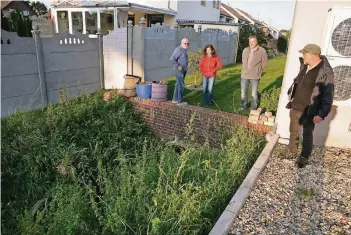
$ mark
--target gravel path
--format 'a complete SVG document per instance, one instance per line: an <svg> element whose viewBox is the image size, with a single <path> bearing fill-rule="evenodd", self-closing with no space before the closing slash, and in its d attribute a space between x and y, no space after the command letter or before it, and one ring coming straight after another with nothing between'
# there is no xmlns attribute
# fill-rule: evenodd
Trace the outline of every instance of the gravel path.
<svg viewBox="0 0 351 235"><path fill-rule="evenodd" d="M351 149L325 148L319 147L314 149L313 154L308 165L303 169L298 169L294 164L296 160L284 159L284 155L288 152L286 146L278 145L265 169L241 211L235 222L230 234L341 234L351 234Z"/></svg>

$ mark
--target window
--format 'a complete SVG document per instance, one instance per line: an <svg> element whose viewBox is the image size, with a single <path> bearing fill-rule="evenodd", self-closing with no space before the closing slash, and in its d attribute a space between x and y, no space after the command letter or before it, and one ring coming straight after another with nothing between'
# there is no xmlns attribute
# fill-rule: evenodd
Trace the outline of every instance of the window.
<svg viewBox="0 0 351 235"><path fill-rule="evenodd" d="M147 27L152 27L150 26L158 23L162 24L163 22L164 24L164 15L150 14L149 16L148 14L147 21Z"/></svg>
<svg viewBox="0 0 351 235"><path fill-rule="evenodd" d="M72 21L73 33L79 32L82 33L83 31L83 16L82 12L73 12L71 13L72 15Z"/></svg>
<svg viewBox="0 0 351 235"><path fill-rule="evenodd" d="M23 16L29 16L29 11L24 10L23 13L22 11Z"/></svg>
<svg viewBox="0 0 351 235"><path fill-rule="evenodd" d="M98 29L97 22L97 12L93 11L87 11L85 12L86 26L86 33L89 34L96 34L97 32L97 27Z"/></svg>
<svg viewBox="0 0 351 235"><path fill-rule="evenodd" d="M220 21L222 22L226 22L226 17L222 15L221 17L220 15Z"/></svg>
<svg viewBox="0 0 351 235"><path fill-rule="evenodd" d="M101 28L103 35L107 35L108 33L114 29L114 15L113 11L105 11L100 13L102 14L100 15L101 19Z"/></svg>
<svg viewBox="0 0 351 235"><path fill-rule="evenodd" d="M201 0L201 4L202 6L206 6L206 0Z"/></svg>
<svg viewBox="0 0 351 235"><path fill-rule="evenodd" d="M128 17L128 21L132 21L132 24L134 27L135 23L135 15L134 14L132 15L129 14Z"/></svg>
<svg viewBox="0 0 351 235"><path fill-rule="evenodd" d="M67 11L58 11L57 14L58 30L59 33L69 31L69 29L68 16Z"/></svg>
<svg viewBox="0 0 351 235"><path fill-rule="evenodd" d="M216 0L215 3L216 1L216 6L215 6L218 10L220 5L220 0Z"/></svg>

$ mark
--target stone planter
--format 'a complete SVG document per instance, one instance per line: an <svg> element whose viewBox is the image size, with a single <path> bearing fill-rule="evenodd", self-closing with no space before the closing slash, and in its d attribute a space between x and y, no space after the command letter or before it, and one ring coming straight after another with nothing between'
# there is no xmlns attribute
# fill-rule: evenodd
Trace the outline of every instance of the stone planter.
<svg viewBox="0 0 351 235"><path fill-rule="evenodd" d="M152 83L152 92L151 99L154 101L160 102L164 102L167 101L168 93L168 84L154 83Z"/></svg>

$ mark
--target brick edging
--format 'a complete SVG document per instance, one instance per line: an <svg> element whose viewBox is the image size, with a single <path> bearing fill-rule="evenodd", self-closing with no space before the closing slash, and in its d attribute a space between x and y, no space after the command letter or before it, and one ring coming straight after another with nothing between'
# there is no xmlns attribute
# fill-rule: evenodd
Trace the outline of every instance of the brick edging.
<svg viewBox="0 0 351 235"><path fill-rule="evenodd" d="M219 116L225 119L229 120L233 122L240 123L244 126L254 130L263 135L266 134L272 130L272 126L267 126L263 124L255 124L248 121L248 117L232 113L196 106L194 105L178 106L170 101L164 102L160 102L154 101L150 99L141 99L137 97L127 99L135 105L151 107L154 108L159 108L167 110L172 110L176 109L188 112L195 112L199 115L202 115L206 117L214 117L214 119Z"/></svg>
<svg viewBox="0 0 351 235"><path fill-rule="evenodd" d="M227 235L229 232L246 200L251 192L267 163L269 158L273 151L277 143L279 138L279 134L274 134L270 139L263 150L253 166L246 177L225 209L208 235Z"/></svg>

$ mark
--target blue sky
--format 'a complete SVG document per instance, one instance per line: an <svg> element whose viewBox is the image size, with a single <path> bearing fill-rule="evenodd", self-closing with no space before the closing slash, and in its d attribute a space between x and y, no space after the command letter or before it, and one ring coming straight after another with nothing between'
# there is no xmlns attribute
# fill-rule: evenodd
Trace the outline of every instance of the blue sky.
<svg viewBox="0 0 351 235"><path fill-rule="evenodd" d="M279 29L290 29L292 25L293 18L295 6L295 0L268 1L260 0L252 1L254 0L239 1L231 0L227 1L223 0L221 2L229 5L243 10L250 14L254 17L264 21L270 24ZM41 0L48 6L51 4L52 0Z"/></svg>

